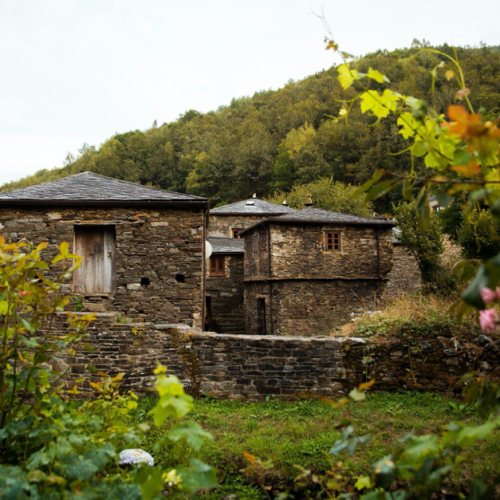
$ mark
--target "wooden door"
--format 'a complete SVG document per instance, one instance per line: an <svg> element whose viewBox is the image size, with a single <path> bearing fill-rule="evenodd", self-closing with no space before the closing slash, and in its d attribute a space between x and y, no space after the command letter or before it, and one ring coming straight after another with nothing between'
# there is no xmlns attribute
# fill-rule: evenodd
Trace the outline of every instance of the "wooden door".
<svg viewBox="0 0 500 500"><path fill-rule="evenodd" d="M83 261L81 266L74 274L74 292L84 294L107 294L113 292L115 287L116 265L116 239L114 226L75 226L75 239L74 250L75 254L83 257Z"/></svg>

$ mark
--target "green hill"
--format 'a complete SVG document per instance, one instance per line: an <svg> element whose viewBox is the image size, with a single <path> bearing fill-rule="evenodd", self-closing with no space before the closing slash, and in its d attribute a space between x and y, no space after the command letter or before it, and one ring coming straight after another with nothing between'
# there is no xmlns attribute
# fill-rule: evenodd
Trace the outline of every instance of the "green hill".
<svg viewBox="0 0 500 500"><path fill-rule="evenodd" d="M355 95L353 88L343 93L336 78L336 68L332 68L296 82L292 81L277 91L260 91L251 96L235 99L228 105L204 114L189 110L177 120L145 131L136 130L113 136L98 148L84 144L77 159L71 159L63 168L43 169L31 176L3 185L0 190L19 188L87 170L114 177L209 197L215 203L230 202L250 196L255 192L260 196L270 195L277 187L283 190L327 176L333 176L335 180L358 184L370 177L374 169L381 167L399 171L407 167L410 155L391 156L386 153L404 149L404 143L396 132L395 122L388 120L373 127L372 120L354 110L348 124L332 121L331 116L337 115L342 104L335 99L347 99ZM456 88L441 73L436 82L435 94L431 93L431 71L439 61L439 56L426 53L416 55L418 48L391 51L378 51L357 59L354 64L361 72L371 67L387 75L391 81L391 87L404 94L422 98L442 113L447 105L455 101ZM486 108L491 118L500 115L500 48L483 46L479 48L459 48L458 52L471 93L474 106ZM451 47L443 46L441 50L451 53Z"/></svg>

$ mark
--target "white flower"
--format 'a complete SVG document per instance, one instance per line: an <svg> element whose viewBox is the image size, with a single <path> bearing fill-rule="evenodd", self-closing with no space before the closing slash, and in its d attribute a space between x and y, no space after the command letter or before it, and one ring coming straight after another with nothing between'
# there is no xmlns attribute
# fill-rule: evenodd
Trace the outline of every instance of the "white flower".
<svg viewBox="0 0 500 500"><path fill-rule="evenodd" d="M168 486L173 487L171 486L178 485L182 482L182 478L178 475L176 470L172 469L171 471L166 474L163 474L163 479L165 483L168 483Z"/></svg>
<svg viewBox="0 0 500 500"><path fill-rule="evenodd" d="M153 468L154 464L154 458L150 454L143 450L139 449L127 449L120 452L119 457L119 465L132 464L146 464Z"/></svg>

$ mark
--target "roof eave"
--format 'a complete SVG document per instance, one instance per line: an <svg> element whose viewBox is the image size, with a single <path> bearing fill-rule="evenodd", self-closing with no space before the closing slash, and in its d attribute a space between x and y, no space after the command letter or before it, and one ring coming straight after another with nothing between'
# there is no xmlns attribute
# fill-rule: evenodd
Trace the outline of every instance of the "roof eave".
<svg viewBox="0 0 500 500"><path fill-rule="evenodd" d="M386 222L380 221L375 222L363 221L312 221L300 219L290 219L275 218L271 219L265 219L247 228L239 233L240 236L251 231L258 226L271 223L284 224L292 224L315 225L323 225L332 224L354 226L373 226L391 228L394 226L394 222L384 221Z"/></svg>
<svg viewBox="0 0 500 500"><path fill-rule="evenodd" d="M35 200L21 199L17 200L11 199L0 199L0 207L23 206L60 206L73 207L77 206L84 207L110 207L114 206L119 207L163 207L174 206L193 207L208 208L208 200L199 199L193 200L114 200Z"/></svg>

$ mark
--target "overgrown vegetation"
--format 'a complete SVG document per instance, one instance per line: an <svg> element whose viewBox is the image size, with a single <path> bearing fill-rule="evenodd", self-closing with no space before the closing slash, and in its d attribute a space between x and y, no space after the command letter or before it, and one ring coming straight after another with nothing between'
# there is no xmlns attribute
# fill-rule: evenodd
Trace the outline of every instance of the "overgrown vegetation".
<svg viewBox="0 0 500 500"><path fill-rule="evenodd" d="M340 333L345 336L369 338L407 337L416 338L433 338L437 335L462 339L473 339L482 332L475 317L468 317L459 322L455 316L449 314L449 310L455 300L453 296L446 299L441 295L421 294L408 295L403 293L402 295L389 301L386 307L379 312L360 315L354 321L343 326Z"/></svg>
<svg viewBox="0 0 500 500"><path fill-rule="evenodd" d="M7 243L0 238L0 497L16 499L40 498L63 499L69 498L148 499L157 498L164 490L173 498L185 498L194 495L198 489L215 485L214 469L198 460L192 460L175 469L165 470L151 463L131 465L119 452L138 446L149 425L132 426L126 415L137 406L135 394L122 394L119 390L121 374L112 378L101 372L99 381L91 382L92 391L82 404L68 400L80 393L76 385L68 391L64 383L70 366L60 358L71 359L75 354L74 345L84 339L86 326L93 319L91 315L76 316L68 313L69 330L63 336L54 334L52 327L55 314L62 311L71 299L61 294L61 284L69 279L82 258L68 253L69 245L63 241L59 247L59 254L48 263L40 256L48 243L34 247L27 242ZM170 431L162 436L153 449L157 451L170 442L186 441L192 449L198 449L210 435L194 422L181 419L193 409L193 399L184 393L181 383L174 376L165 376L165 367L157 367L156 387L159 397L151 411L155 426L162 427L167 420L170 424ZM56 280L49 279L48 273L58 275Z"/></svg>
<svg viewBox="0 0 500 500"><path fill-rule="evenodd" d="M296 82L290 82L280 90L256 92L253 96L236 99L214 111L203 114L193 110L188 111L176 121L144 131L136 130L115 135L98 147L83 145L77 158L68 155L63 168L42 170L20 181L4 185L1 189L14 189L88 170L105 175L184 192L207 196L217 204L248 198L256 191L260 198L272 194L276 188L287 192L295 186L332 176L337 181L357 185L370 178L375 168L383 168L398 173L406 172L409 161L408 155L390 156L389 152L397 152L406 148L405 141L397 133L396 117L389 117L373 127L375 119L355 106L351 109L348 123L336 122L330 118L338 115L344 104L335 99L353 99L357 94L353 88L343 89L337 78L337 68L332 68ZM417 42L413 48L374 52L354 61L351 68L366 74L371 66L387 76L394 91L423 100L440 115L454 99L456 83L440 74L432 91L432 69L447 58L432 52L418 53L421 48ZM477 109L483 107L486 111L485 119L495 119L500 112L500 94L497 89L500 78L500 52L494 47L483 46L479 48L458 48L458 57L470 83L470 100ZM393 202L402 198L399 187L386 199L377 201L377 212L391 212ZM415 173L425 174L424 161L419 156L415 161ZM439 47L445 54L453 55L452 47ZM381 86L373 82L372 89Z"/></svg>

